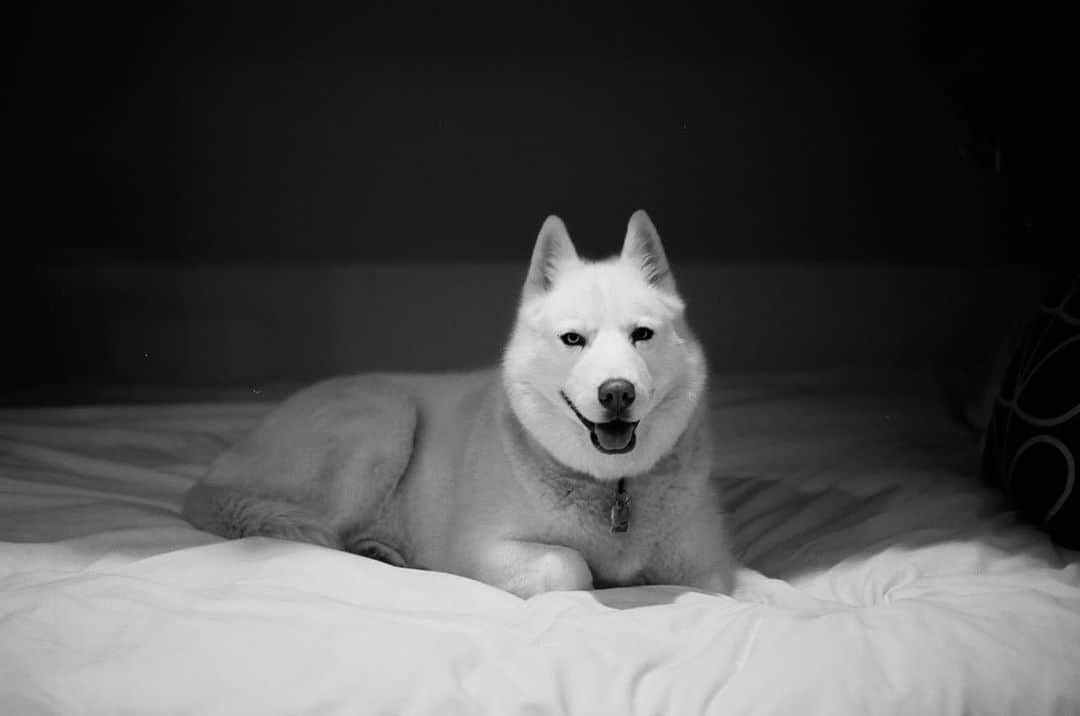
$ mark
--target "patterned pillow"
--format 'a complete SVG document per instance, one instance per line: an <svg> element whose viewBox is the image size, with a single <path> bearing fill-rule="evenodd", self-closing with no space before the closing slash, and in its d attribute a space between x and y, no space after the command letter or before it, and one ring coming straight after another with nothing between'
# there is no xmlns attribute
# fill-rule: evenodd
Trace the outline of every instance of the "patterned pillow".
<svg viewBox="0 0 1080 716"><path fill-rule="evenodd" d="M1026 326L999 389L987 431L983 455L983 471L986 478L1006 491L1019 513L1042 527L1061 545L1080 550L1080 490L1075 487L1080 459L1080 273L1058 283L1045 297L1038 313Z"/></svg>

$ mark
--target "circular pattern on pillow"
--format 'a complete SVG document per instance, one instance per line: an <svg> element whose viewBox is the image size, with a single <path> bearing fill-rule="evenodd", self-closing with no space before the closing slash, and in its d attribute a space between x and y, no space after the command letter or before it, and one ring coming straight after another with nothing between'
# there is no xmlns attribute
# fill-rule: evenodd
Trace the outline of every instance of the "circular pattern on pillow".
<svg viewBox="0 0 1080 716"><path fill-rule="evenodd" d="M1043 527L1059 543L1072 549L1080 549L1080 488L1076 485L1080 463L1080 273L1056 283L1043 300L1038 313L1026 327L1000 386L988 428L983 456L983 472L987 479L1004 489L1021 515Z"/></svg>

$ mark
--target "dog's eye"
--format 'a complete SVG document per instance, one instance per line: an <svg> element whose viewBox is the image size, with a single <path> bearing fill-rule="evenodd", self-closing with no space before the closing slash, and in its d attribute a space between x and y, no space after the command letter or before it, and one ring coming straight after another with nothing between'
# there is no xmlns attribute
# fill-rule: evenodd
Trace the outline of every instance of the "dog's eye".
<svg viewBox="0 0 1080 716"><path fill-rule="evenodd" d="M575 332L567 332L560 335L560 338L565 345L570 346L585 346L585 338L581 335Z"/></svg>
<svg viewBox="0 0 1080 716"><path fill-rule="evenodd" d="M638 327L632 331L630 337L633 342L646 341L652 338L655 332L652 329L645 327Z"/></svg>

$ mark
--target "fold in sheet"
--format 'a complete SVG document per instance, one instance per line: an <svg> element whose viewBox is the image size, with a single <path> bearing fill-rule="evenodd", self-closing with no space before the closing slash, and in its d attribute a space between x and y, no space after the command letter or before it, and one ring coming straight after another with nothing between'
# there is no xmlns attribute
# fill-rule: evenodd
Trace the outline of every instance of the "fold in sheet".
<svg viewBox="0 0 1080 716"><path fill-rule="evenodd" d="M719 376L714 382L717 476L726 486L736 551L747 565L734 596L716 596L665 586L545 594L527 601L459 576L404 569L317 547L258 538L227 542L190 528L178 515L182 494L217 454L273 407L267 402L0 411L0 713L397 714L563 713L1040 714L1080 713L1080 554L1058 550L1038 530L1016 523L1001 499L974 480L977 444L949 420L931 392L898 382L858 383L821 376Z"/></svg>

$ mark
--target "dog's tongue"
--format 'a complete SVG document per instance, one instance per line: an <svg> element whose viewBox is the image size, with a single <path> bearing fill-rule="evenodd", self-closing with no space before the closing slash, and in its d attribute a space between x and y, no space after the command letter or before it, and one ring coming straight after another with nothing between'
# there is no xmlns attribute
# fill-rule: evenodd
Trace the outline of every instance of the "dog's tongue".
<svg viewBox="0 0 1080 716"><path fill-rule="evenodd" d="M613 452L626 450L634 438L636 423L615 420L607 423L599 423L594 426L594 437L597 444L604 451Z"/></svg>

